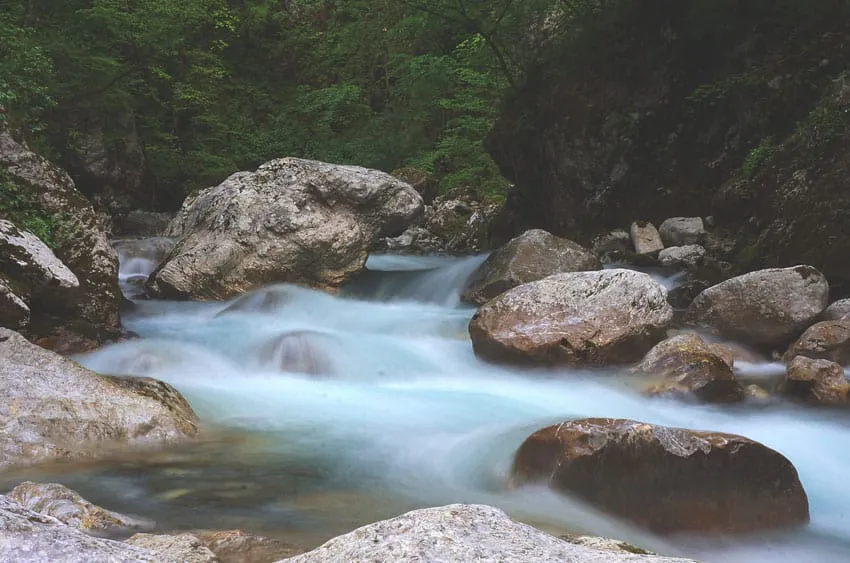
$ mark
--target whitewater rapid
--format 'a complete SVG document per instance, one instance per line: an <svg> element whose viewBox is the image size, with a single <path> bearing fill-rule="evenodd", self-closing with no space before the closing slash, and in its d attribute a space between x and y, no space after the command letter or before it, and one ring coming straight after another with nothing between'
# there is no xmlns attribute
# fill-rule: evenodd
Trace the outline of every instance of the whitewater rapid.
<svg viewBox="0 0 850 563"><path fill-rule="evenodd" d="M372 271L335 296L293 286L273 286L229 303L138 301L122 322L142 338L110 346L77 359L89 368L106 373L152 376L178 387L208 426L257 439L250 448L235 450L241 473L227 475L260 490L192 512L181 506L181 524L202 527L209 523L202 512L217 510L229 514L228 523L279 520L280 528L318 526L317 540L410 508L460 502L480 502L502 507L513 515L551 531L566 530L613 536L669 553L695 556L705 561L850 561L850 417L845 413L779 405L714 407L640 397L619 371L516 370L484 364L473 356L465 326L475 310L460 303L459 289L484 258L375 256L366 265ZM503 485L515 449L530 432L554 422L589 416L630 418L653 423L742 434L784 453L796 466L809 497L812 521L804 530L741 539L653 538L562 496L540 489L510 491ZM98 489L119 491L155 518L168 520L177 493L153 495L151 477L141 468L132 472L100 471ZM229 486L215 468L235 462L218 452L202 468L182 478L210 489ZM320 356L318 374L294 373L281 369L281 357L288 354ZM146 274L130 245L122 253L122 281L131 282ZM318 508L303 499L308 488L314 499L334 494L355 500ZM776 365L745 365L748 375L774 374ZM95 487L81 472L68 478L84 493ZM281 335L300 335L279 348ZM179 491L181 479L171 474L169 483Z"/></svg>

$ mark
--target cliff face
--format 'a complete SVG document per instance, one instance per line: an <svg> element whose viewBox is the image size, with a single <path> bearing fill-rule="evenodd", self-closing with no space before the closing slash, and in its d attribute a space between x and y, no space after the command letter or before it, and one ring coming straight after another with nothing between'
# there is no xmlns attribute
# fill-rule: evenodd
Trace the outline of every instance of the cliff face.
<svg viewBox="0 0 850 563"><path fill-rule="evenodd" d="M659 221L674 215L716 215L719 232L728 235L728 255L740 267L808 262L822 269L835 283L850 280L850 268L841 257L847 254L850 204L845 181L850 149L844 140L850 119L843 73L850 68L850 4L845 0L825 0L815 6L792 0L768 2L653 0L648 2L613 1L589 19L564 23L552 37L546 54L508 100L487 147L516 189L499 224L497 239L534 226L583 241L604 230L624 226L636 219Z"/></svg>

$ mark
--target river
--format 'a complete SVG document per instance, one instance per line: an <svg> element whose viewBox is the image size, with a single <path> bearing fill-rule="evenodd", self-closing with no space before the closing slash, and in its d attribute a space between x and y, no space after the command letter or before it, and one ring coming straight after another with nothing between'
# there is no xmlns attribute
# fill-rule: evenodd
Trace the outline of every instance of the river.
<svg viewBox="0 0 850 563"><path fill-rule="evenodd" d="M552 532L569 531L612 536L669 554L688 555L709 562L850 561L850 413L801 408L782 403L716 407L641 397L620 370L515 370L483 363L473 356L466 328L474 309L459 303L459 288L484 258L372 256L367 265L370 271L336 296L292 286L271 286L227 303L138 301L122 322L142 338L106 347L77 359L87 367L104 373L146 375L168 381L181 391L205 423L207 440L158 454L125 455L106 462L30 470L29 478L58 480L108 508L152 518L160 529L239 528L275 535L308 547L358 526L414 508L460 502L488 503ZM797 467L811 504L811 524L802 530L742 538L653 538L562 496L538 488L511 492L503 486L513 453L528 433L554 422L588 416L621 417L668 425L741 434L783 452ZM121 246L121 280L128 295L138 297L137 284L156 264L147 241ZM772 377L782 368L774 364L743 365L749 378ZM282 364L301 366L312 374L283 371Z"/></svg>

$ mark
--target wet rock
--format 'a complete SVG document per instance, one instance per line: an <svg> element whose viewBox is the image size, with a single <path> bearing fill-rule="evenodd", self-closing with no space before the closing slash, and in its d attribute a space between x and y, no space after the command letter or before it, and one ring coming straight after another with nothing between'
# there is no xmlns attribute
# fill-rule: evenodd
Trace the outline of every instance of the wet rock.
<svg viewBox="0 0 850 563"><path fill-rule="evenodd" d="M430 232L426 228L419 226L412 226L396 237L382 238L373 250L379 250L410 254L426 254L444 252L447 245L446 241Z"/></svg>
<svg viewBox="0 0 850 563"><path fill-rule="evenodd" d="M568 534L557 537L572 544L586 547L601 551L623 554L656 555L655 553L646 550L615 539L593 536Z"/></svg>
<svg viewBox="0 0 850 563"><path fill-rule="evenodd" d="M495 203L484 203L477 200L472 193L460 191L436 198L432 206L428 206L425 211L423 227L436 238L442 241L440 251L452 254L465 254L482 251L487 246L490 223L500 210L500 205Z"/></svg>
<svg viewBox="0 0 850 563"><path fill-rule="evenodd" d="M788 365L786 378L780 388L780 392L784 395L810 403L822 405L840 405L850 403L850 383L845 376L842 366L834 362L824 359L814 359L803 356L795 356Z"/></svg>
<svg viewBox="0 0 850 563"><path fill-rule="evenodd" d="M640 563L684 563L691 560L627 553L616 553L573 544L526 525L513 521L501 510L485 505L449 505L441 507L416 510L397 517L368 525L333 539L310 552L285 560L289 563L336 562L356 563L389 562L409 563L431 561L525 561L539 563L561 563L573 561L607 563L629 562Z"/></svg>
<svg viewBox="0 0 850 563"><path fill-rule="evenodd" d="M701 401L712 403L726 403L742 401L745 397L744 387L736 380L733 372L731 354L725 354L723 350L716 350L695 334L681 334L663 341L652 348L638 365L633 368L633 373L644 375L661 382L654 384L647 392L652 395L670 395L694 397Z"/></svg>
<svg viewBox="0 0 850 563"><path fill-rule="evenodd" d="M29 150L25 144L17 141L5 123L0 123L0 165L12 182L31 196L41 213L53 223L54 255L79 279L80 295L73 310L61 319L72 319L88 337L100 340L116 338L120 335L119 312L122 300L117 277L118 264L116 254L108 242L105 227L87 199L76 189L74 183L65 171ZM42 330L46 332L56 323L50 322Z"/></svg>
<svg viewBox="0 0 850 563"><path fill-rule="evenodd" d="M438 183L435 177L420 169L413 167L403 167L392 172L393 176L413 187L422 197L424 204L429 205L434 201L438 193Z"/></svg>
<svg viewBox="0 0 850 563"><path fill-rule="evenodd" d="M688 278L677 284L672 288L668 290L668 301L672 307L682 310L687 309L698 295L710 287L711 284L703 280Z"/></svg>
<svg viewBox="0 0 850 563"><path fill-rule="evenodd" d="M27 325L30 319L30 309L23 299L14 293L0 278L0 326L4 326L15 329L21 328Z"/></svg>
<svg viewBox="0 0 850 563"><path fill-rule="evenodd" d="M843 299L833 303L827 307L822 316L822 320L850 320L850 299Z"/></svg>
<svg viewBox="0 0 850 563"><path fill-rule="evenodd" d="M10 330L0 329L0 407L0 468L14 464L26 464L53 457L94 457L104 454L109 447L144 446L161 446L181 441L198 434L197 420L191 409L178 392L165 383L146 378L114 377L100 375L85 369L74 362L30 343L20 335Z"/></svg>
<svg viewBox="0 0 850 563"><path fill-rule="evenodd" d="M664 249L664 245L656 228L651 222L633 222L630 229L630 234L634 247L636 253L640 255L655 253Z"/></svg>
<svg viewBox="0 0 850 563"><path fill-rule="evenodd" d="M301 553L305 551L280 540L251 534L241 530L229 530L227 531L195 531L191 534L198 538L218 559L220 563L267 563L285 557L290 557Z"/></svg>
<svg viewBox="0 0 850 563"><path fill-rule="evenodd" d="M127 540L126 544L154 553L160 559L170 561L179 561L183 563L219 563L218 559L212 551L206 547L200 539L190 534L168 535L136 534Z"/></svg>
<svg viewBox="0 0 850 563"><path fill-rule="evenodd" d="M499 361L591 366L636 361L661 338L672 319L672 309L666 300L666 291L648 275L629 270L612 269L600 271L558 274L511 289L481 307L468 326L475 353L485 359Z"/></svg>
<svg viewBox="0 0 850 563"><path fill-rule="evenodd" d="M823 321L815 324L808 328L788 350L785 357L787 361L793 360L796 356L804 356L814 359L825 359L843 365L850 365L850 319L834 321Z"/></svg>
<svg viewBox="0 0 850 563"><path fill-rule="evenodd" d="M770 393L762 387L758 385L754 384L748 384L745 389L747 397L750 399L758 401L766 401L772 398L771 397Z"/></svg>
<svg viewBox="0 0 850 563"><path fill-rule="evenodd" d="M462 296L464 301L482 304L511 288L559 273L598 270L602 267L596 255L581 246L567 239L560 238L542 230L529 230L495 251L486 260L472 275Z"/></svg>
<svg viewBox="0 0 850 563"><path fill-rule="evenodd" d="M337 345L331 336L316 331L303 330L291 332L281 335L262 345L258 354L262 365L271 365L282 371L319 376L328 376L334 374L336 370L331 359L325 351L329 347Z"/></svg>
<svg viewBox="0 0 850 563"><path fill-rule="evenodd" d="M729 434L692 431L618 419L582 419L544 428L529 436L516 452L511 473L512 484L517 485L544 483L556 490L575 495L596 507L658 533L689 532L746 533L775 528L803 525L810 520L807 497L793 465L781 454L749 439Z"/></svg>
<svg viewBox="0 0 850 563"><path fill-rule="evenodd" d="M53 517L67 525L84 531L109 532L117 530L142 529L149 529L153 527L153 522L113 512L93 504L74 491L62 485L54 483L40 484L27 481L19 485L8 493L8 497L27 509L45 515Z"/></svg>
<svg viewBox="0 0 850 563"><path fill-rule="evenodd" d="M688 245L686 246L674 246L663 249L658 256L659 262L664 266L681 266L691 268L697 268L706 254L705 250L702 246L696 245Z"/></svg>
<svg viewBox="0 0 850 563"><path fill-rule="evenodd" d="M631 252L634 248L629 233L623 230L615 230L595 237L591 246L592 251L598 256L603 257L613 252Z"/></svg>
<svg viewBox="0 0 850 563"><path fill-rule="evenodd" d="M275 282L292 282L325 289L336 288L362 270L369 250L380 237L400 234L422 211L422 198L408 185L385 173L354 166L336 165L294 158L282 158L265 163L253 172L238 172L219 184L187 199L165 234L181 238L172 252L153 274L149 287L154 295L172 298L223 299Z"/></svg>
<svg viewBox="0 0 850 563"><path fill-rule="evenodd" d="M713 328L723 336L753 344L774 346L784 344L799 334L817 318L827 305L829 286L823 275L811 266L796 266L792 267L760 270L730 279L705 290L693 301L688 311L688 319L696 325Z"/></svg>
<svg viewBox="0 0 850 563"><path fill-rule="evenodd" d="M0 560L19 563L79 563L84 561L88 563L177 563L177 560L167 560L152 552L115 541L90 536L82 531L64 524L52 516L43 515L25 508L10 498L0 495Z"/></svg>
<svg viewBox="0 0 850 563"><path fill-rule="evenodd" d="M659 228L659 232L661 239L665 246L676 246L699 245L705 241L707 235L703 221L701 217L675 217L664 220Z"/></svg>
<svg viewBox="0 0 850 563"><path fill-rule="evenodd" d="M278 311L296 299L296 293L292 286L280 284L252 291L234 299L223 309L216 314L216 317L229 314L238 313L273 313Z"/></svg>

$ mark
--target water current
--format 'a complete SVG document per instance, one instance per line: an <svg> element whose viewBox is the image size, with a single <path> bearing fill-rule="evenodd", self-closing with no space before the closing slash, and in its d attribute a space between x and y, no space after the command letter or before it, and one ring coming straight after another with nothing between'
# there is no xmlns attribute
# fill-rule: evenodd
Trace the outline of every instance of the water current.
<svg viewBox="0 0 850 563"><path fill-rule="evenodd" d="M850 561L850 413L799 408L782 402L726 407L702 406L642 397L620 370L515 370L483 363L473 356L466 328L474 309L460 303L458 291L483 258L383 256L370 256L366 273L336 296L288 285L267 287L227 303L137 301L122 322L141 338L106 347L77 359L89 368L105 373L153 376L171 383L182 392L205 423L207 440L158 454L126 455L105 462L30 469L27 478L60 481L110 508L154 519L160 529L241 528L277 536L308 547L364 524L419 507L462 502L493 504L517 518L552 532L581 532L615 537L672 555L689 555L708 562ZM742 434L780 451L796 465L810 500L812 523L804 529L740 538L654 538L563 496L541 489L509 490L503 485L515 449L530 432L554 422L589 416L620 417L667 425ZM120 242L122 286L131 298L139 297L138 283L152 270L168 241ZM754 380L776 378L782 366L757 361L740 365L741 375ZM671 285L676 277L659 280Z"/></svg>

